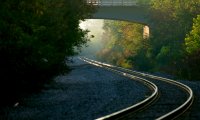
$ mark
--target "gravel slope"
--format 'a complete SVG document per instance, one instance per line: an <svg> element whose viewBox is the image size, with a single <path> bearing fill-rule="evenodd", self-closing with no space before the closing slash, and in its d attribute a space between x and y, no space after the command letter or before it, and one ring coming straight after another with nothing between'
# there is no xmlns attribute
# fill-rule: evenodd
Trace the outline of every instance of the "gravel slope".
<svg viewBox="0 0 200 120"><path fill-rule="evenodd" d="M61 76L56 77L54 83L47 86L43 89L41 93L35 94L16 102L18 103L12 107L8 107L3 110L0 110L0 120L59 120L91 120L111 113L134 104L139 101L143 100L146 96L150 94L148 88L137 82L123 77L106 70L92 66L75 58L73 63L70 64L72 70L69 74ZM182 120L200 120L199 108L200 110L200 82L196 81L179 81L189 86L193 89L195 97L194 103L188 112L177 119ZM138 113L142 115L139 117L134 119L143 119L148 118L150 119L152 115L143 115L142 113ZM163 109L162 106L161 104L160 109Z"/></svg>
<svg viewBox="0 0 200 120"><path fill-rule="evenodd" d="M72 70L69 74L55 78L54 84L48 85L45 88L41 93L35 94L18 101L18 105L12 107L8 107L5 109L0 111L0 119L5 120L38 120L42 119L49 120L90 120L106 115L124 108L136 103L144 99L146 95L150 94L149 89L145 86L140 83L118 75L109 71L99 68L93 66L79 60L75 58L75 62L70 64L72 68Z"/></svg>

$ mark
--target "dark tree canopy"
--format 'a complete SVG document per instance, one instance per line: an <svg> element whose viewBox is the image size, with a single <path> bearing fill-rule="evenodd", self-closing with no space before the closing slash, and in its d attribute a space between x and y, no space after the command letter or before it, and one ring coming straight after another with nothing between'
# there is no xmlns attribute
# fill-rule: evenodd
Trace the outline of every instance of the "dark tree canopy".
<svg viewBox="0 0 200 120"><path fill-rule="evenodd" d="M79 48L89 40L86 36L87 32L79 28L79 22L85 18L89 18L93 11L93 7L86 5L85 0L31 0L27 1L23 0L2 0L0 6L0 73L1 82L0 86L1 90L1 95L7 96L9 90L13 97L17 92L36 89L34 88L42 85L54 76L59 74L65 71L67 67L65 60L70 56L75 54L75 47Z"/></svg>

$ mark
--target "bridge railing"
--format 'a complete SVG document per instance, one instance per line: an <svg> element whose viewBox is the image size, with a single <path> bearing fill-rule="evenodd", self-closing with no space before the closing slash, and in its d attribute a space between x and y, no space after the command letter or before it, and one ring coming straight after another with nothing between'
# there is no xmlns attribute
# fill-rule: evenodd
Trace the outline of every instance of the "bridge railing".
<svg viewBox="0 0 200 120"><path fill-rule="evenodd" d="M101 6L133 6L137 5L137 0L86 0L87 4L89 4Z"/></svg>

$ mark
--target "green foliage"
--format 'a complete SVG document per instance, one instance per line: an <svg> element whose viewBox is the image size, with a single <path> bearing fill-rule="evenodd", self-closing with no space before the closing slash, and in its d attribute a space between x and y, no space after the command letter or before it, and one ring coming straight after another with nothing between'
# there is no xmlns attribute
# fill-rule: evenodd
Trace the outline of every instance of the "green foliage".
<svg viewBox="0 0 200 120"><path fill-rule="evenodd" d="M170 50L169 46L163 46L160 51L160 52L156 57L157 61L161 61L158 63L164 64L168 62L170 58L170 56L169 56L171 51Z"/></svg>
<svg viewBox="0 0 200 120"><path fill-rule="evenodd" d="M188 33L186 39L185 37L186 51L190 54L191 54L199 50L200 50L200 15L198 15L196 19L192 20L194 21L193 25L192 30L189 34Z"/></svg>
<svg viewBox="0 0 200 120"><path fill-rule="evenodd" d="M200 74L200 43L200 15L198 15L197 18L194 18L193 23L192 29L187 35L185 39L186 52L186 56L184 60L184 65L186 65L186 66L183 70L183 71L185 74L184 73L184 77L186 77L190 79L194 79L199 80L200 78L199 74Z"/></svg>
<svg viewBox="0 0 200 120"><path fill-rule="evenodd" d="M152 58L151 60L151 55L149 54L152 54L148 51L150 51L149 47L148 49L144 47L145 48L142 48L138 50L136 55L135 56L131 56L127 59L130 60L132 64L134 69L142 71L148 71L152 70L153 64L154 64Z"/></svg>
<svg viewBox="0 0 200 120"><path fill-rule="evenodd" d="M152 48L152 55L155 60L156 63L154 67L157 70L166 72L172 74L182 76L186 73L183 72L186 67L187 67L186 63L183 63L185 60L184 56L186 55L185 50L185 42L184 40L186 35L190 31L192 24L192 22L193 18L197 16L200 12L200 10L198 6L200 6L200 1L198 0L190 0L192 1L185 0L179 1L181 0L152 0L151 5L151 12L152 16L151 19L152 25L150 44ZM190 38L185 38L188 39Z"/></svg>
<svg viewBox="0 0 200 120"><path fill-rule="evenodd" d="M198 65L200 66L199 60L200 36L200 0L150 0L150 9L151 15L150 22L151 34L149 39L147 40L142 39L142 27L138 25L134 24L119 22L113 22L105 21L104 25L105 33L103 37L105 48L100 52L100 56L104 57L110 62L114 64L122 65L120 61L124 61L134 68L134 69L150 71L159 71L185 78L190 79L200 79L198 74L200 74ZM141 4L148 2L145 0L141 0L137 2Z"/></svg>
<svg viewBox="0 0 200 120"><path fill-rule="evenodd" d="M79 28L79 21L85 19L83 18L89 17L93 10L92 6L87 6L84 0L75 0L71 1L67 0L33 0L29 1L19 0L5 0L1 1L0 8L0 67L0 71L1 83L0 88L2 89L7 86L6 91L10 90L13 94L18 91L19 92L26 91L27 89L32 90L37 86L41 86L52 77L65 71L67 67L65 63L65 60L67 57L75 54L74 47L80 47L89 40L84 36L88 33Z"/></svg>
<svg viewBox="0 0 200 120"><path fill-rule="evenodd" d="M135 56L137 54L137 50L141 48L142 48L143 37L142 33L143 29L143 25L135 24L130 22L122 21L117 21L105 20L104 23L104 27L103 27L105 31L102 38L102 44L103 42L105 47L98 53L98 56L105 61L110 63L125 67L129 68L132 67L131 63L132 62L127 59L131 56Z"/></svg>

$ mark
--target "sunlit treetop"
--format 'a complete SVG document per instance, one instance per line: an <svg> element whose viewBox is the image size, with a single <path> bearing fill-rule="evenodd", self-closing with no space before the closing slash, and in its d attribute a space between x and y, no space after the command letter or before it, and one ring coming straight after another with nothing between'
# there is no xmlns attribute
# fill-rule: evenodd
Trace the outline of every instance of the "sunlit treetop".
<svg viewBox="0 0 200 120"><path fill-rule="evenodd" d="M188 53L192 53L200 49L200 15L198 15L196 19L192 20L194 21L193 25L192 30L187 36L185 39L186 46L186 50Z"/></svg>

